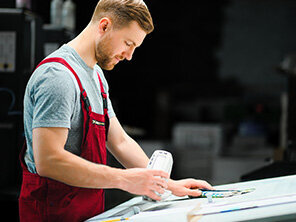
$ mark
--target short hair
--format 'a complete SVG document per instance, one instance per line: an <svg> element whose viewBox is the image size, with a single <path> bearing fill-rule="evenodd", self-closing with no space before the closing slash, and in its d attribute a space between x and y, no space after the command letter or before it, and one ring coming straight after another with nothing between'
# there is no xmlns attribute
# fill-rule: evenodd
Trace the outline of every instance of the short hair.
<svg viewBox="0 0 296 222"><path fill-rule="evenodd" d="M154 29L154 27L151 15L146 5L143 0L100 0L97 5L91 19L91 23L97 21L104 17L109 17L112 22L115 28L122 28L125 26L129 25L131 21L136 21L139 25L147 34L151 33Z"/></svg>

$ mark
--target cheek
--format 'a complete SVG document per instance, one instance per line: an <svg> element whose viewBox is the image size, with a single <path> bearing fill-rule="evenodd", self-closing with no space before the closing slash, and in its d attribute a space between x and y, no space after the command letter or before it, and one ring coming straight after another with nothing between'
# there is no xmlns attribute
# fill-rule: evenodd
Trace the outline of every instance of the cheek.
<svg viewBox="0 0 296 222"><path fill-rule="evenodd" d="M121 48L120 48L113 44L109 44L111 45L108 45L106 49L107 49L106 53L111 57L113 57L117 55L121 54Z"/></svg>
<svg viewBox="0 0 296 222"><path fill-rule="evenodd" d="M111 49L112 55L119 55L124 54L122 53L126 50L126 46L123 41L117 41L119 40L115 41L117 40L110 42L110 48L108 49Z"/></svg>
<svg viewBox="0 0 296 222"><path fill-rule="evenodd" d="M121 55L123 51L122 48L118 47L114 47L114 49L113 47L111 52L113 52L111 54L113 57L119 55Z"/></svg>

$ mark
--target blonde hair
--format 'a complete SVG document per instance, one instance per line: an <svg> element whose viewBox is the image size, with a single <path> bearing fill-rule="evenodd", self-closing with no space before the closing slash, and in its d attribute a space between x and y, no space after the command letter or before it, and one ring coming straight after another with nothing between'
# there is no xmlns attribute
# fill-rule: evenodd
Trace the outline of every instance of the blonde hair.
<svg viewBox="0 0 296 222"><path fill-rule="evenodd" d="M115 28L122 28L125 26L129 25L129 22L136 21L143 30L148 34L153 31L154 27L151 15L146 5L143 0L100 0L97 5L91 19L91 23L97 21L104 17L108 17L112 22Z"/></svg>

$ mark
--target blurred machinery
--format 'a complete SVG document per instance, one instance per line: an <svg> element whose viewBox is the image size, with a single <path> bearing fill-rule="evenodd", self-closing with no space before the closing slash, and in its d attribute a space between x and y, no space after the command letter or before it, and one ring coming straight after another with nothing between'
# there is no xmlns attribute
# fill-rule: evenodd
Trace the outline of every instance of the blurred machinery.
<svg viewBox="0 0 296 222"><path fill-rule="evenodd" d="M16 211L17 218L17 201L21 180L21 170L18 157L19 153L24 141L23 118L22 114L23 106L23 98L26 85L36 65L47 55L69 40L74 34L67 31L61 28L55 28L48 25L43 25L43 20L37 15L25 9L0 8L0 99L1 103L0 108L0 130L1 152L2 159L0 162L1 171L0 172L0 208L4 212Z"/></svg>
<svg viewBox="0 0 296 222"><path fill-rule="evenodd" d="M281 176L287 175L296 174L296 115L295 117L296 109L296 54L287 55L277 68L278 72L286 76L288 80L287 91L287 95L282 96L282 114L280 134L280 145L275 154L275 160L272 164L249 173L242 176L241 180L250 180Z"/></svg>
<svg viewBox="0 0 296 222"><path fill-rule="evenodd" d="M23 141L22 112L22 101L26 84L37 62L41 60L43 55L42 46L42 20L37 16L27 11L19 9L0 9L0 94L2 103L0 107L0 132L2 160L1 162L0 187L2 188L15 186L19 181L18 154Z"/></svg>
<svg viewBox="0 0 296 222"><path fill-rule="evenodd" d="M0 108L0 130L1 152L2 159L0 162L1 171L0 176L0 202L4 215L8 212L13 212L12 220L17 219L17 201L21 177L20 164L19 166L18 155L24 140L23 132L22 103L23 97L26 84L37 62L40 61L43 55L42 38L42 20L37 16L28 11L20 9L7 9L1 8L0 11L0 99L1 103Z"/></svg>

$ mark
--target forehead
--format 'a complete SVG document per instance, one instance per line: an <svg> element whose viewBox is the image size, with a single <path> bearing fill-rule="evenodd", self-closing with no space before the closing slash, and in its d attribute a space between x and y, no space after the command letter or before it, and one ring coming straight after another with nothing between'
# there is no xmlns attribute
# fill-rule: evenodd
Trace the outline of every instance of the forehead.
<svg viewBox="0 0 296 222"><path fill-rule="evenodd" d="M131 41L135 44L136 47L140 46L142 43L147 34L146 33L138 24L137 22L133 21L129 23L130 24L120 29L114 30L114 32L118 35L119 35L126 40Z"/></svg>

